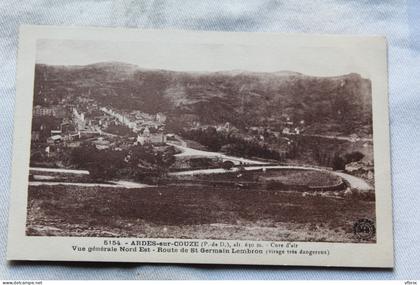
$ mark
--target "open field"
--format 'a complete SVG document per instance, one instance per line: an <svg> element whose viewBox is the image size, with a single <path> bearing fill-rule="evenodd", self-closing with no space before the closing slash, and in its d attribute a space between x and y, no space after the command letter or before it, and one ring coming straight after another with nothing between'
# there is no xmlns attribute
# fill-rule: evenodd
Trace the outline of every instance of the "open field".
<svg viewBox="0 0 420 285"><path fill-rule="evenodd" d="M315 170L279 169L267 169L266 171L258 170L252 171L234 172L218 173L212 174L210 178L206 175L194 175L194 178L203 179L237 181L235 182L246 181L255 181L264 182L271 181L280 182L289 185L297 185L320 186L327 186L334 185L341 182L341 178L328 172Z"/></svg>
<svg viewBox="0 0 420 285"><path fill-rule="evenodd" d="M358 242L352 231L353 224L359 219L364 218L375 220L375 203L371 197L353 195L347 196L336 193L313 193L309 195L299 192L290 192L227 188L204 186L162 186L149 188L135 189L100 187L56 186L29 186L27 229L27 235L88 236L102 236L168 238L249 239L260 240Z"/></svg>

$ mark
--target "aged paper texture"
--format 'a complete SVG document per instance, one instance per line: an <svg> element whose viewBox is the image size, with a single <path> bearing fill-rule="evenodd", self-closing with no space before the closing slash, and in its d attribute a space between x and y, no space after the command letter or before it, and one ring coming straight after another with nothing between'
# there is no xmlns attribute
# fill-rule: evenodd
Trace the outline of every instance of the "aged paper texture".
<svg viewBox="0 0 420 285"><path fill-rule="evenodd" d="M23 26L20 31L12 182L8 250L9 260L45 260L249 264L371 267L393 267L393 247L388 114L386 40L382 37L261 34L32 26Z"/></svg>

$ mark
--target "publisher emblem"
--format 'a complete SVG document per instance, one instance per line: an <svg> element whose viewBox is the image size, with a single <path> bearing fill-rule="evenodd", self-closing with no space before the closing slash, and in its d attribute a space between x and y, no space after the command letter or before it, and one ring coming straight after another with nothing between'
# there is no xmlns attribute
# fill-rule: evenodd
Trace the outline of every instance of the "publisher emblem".
<svg viewBox="0 0 420 285"><path fill-rule="evenodd" d="M361 240L368 240L372 239L375 235L375 231L376 233L374 222L368 219L359 219L353 226L353 231L357 238Z"/></svg>

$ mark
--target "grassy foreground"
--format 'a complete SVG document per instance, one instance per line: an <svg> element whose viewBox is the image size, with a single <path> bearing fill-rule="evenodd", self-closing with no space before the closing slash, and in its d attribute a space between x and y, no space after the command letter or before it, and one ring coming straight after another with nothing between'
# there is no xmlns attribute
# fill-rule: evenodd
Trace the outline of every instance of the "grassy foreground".
<svg viewBox="0 0 420 285"><path fill-rule="evenodd" d="M117 237L184 238L234 239L298 241L359 242L353 233L353 225L358 219L365 218L375 221L375 202L359 195L344 196L336 193L310 194L306 193L241 189L225 189L199 186L165 186L136 189L66 186L29 186L28 201L27 235L86 236Z"/></svg>

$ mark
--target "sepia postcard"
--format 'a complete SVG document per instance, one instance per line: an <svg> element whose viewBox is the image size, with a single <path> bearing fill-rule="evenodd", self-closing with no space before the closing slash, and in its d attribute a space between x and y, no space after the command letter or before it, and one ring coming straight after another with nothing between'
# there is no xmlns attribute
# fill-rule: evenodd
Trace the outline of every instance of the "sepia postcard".
<svg viewBox="0 0 420 285"><path fill-rule="evenodd" d="M182 263L371 267L393 267L393 240L387 78L387 45L384 37L258 33L243 33L38 26L21 26L17 70L17 86L8 247L8 260L96 261Z"/></svg>

